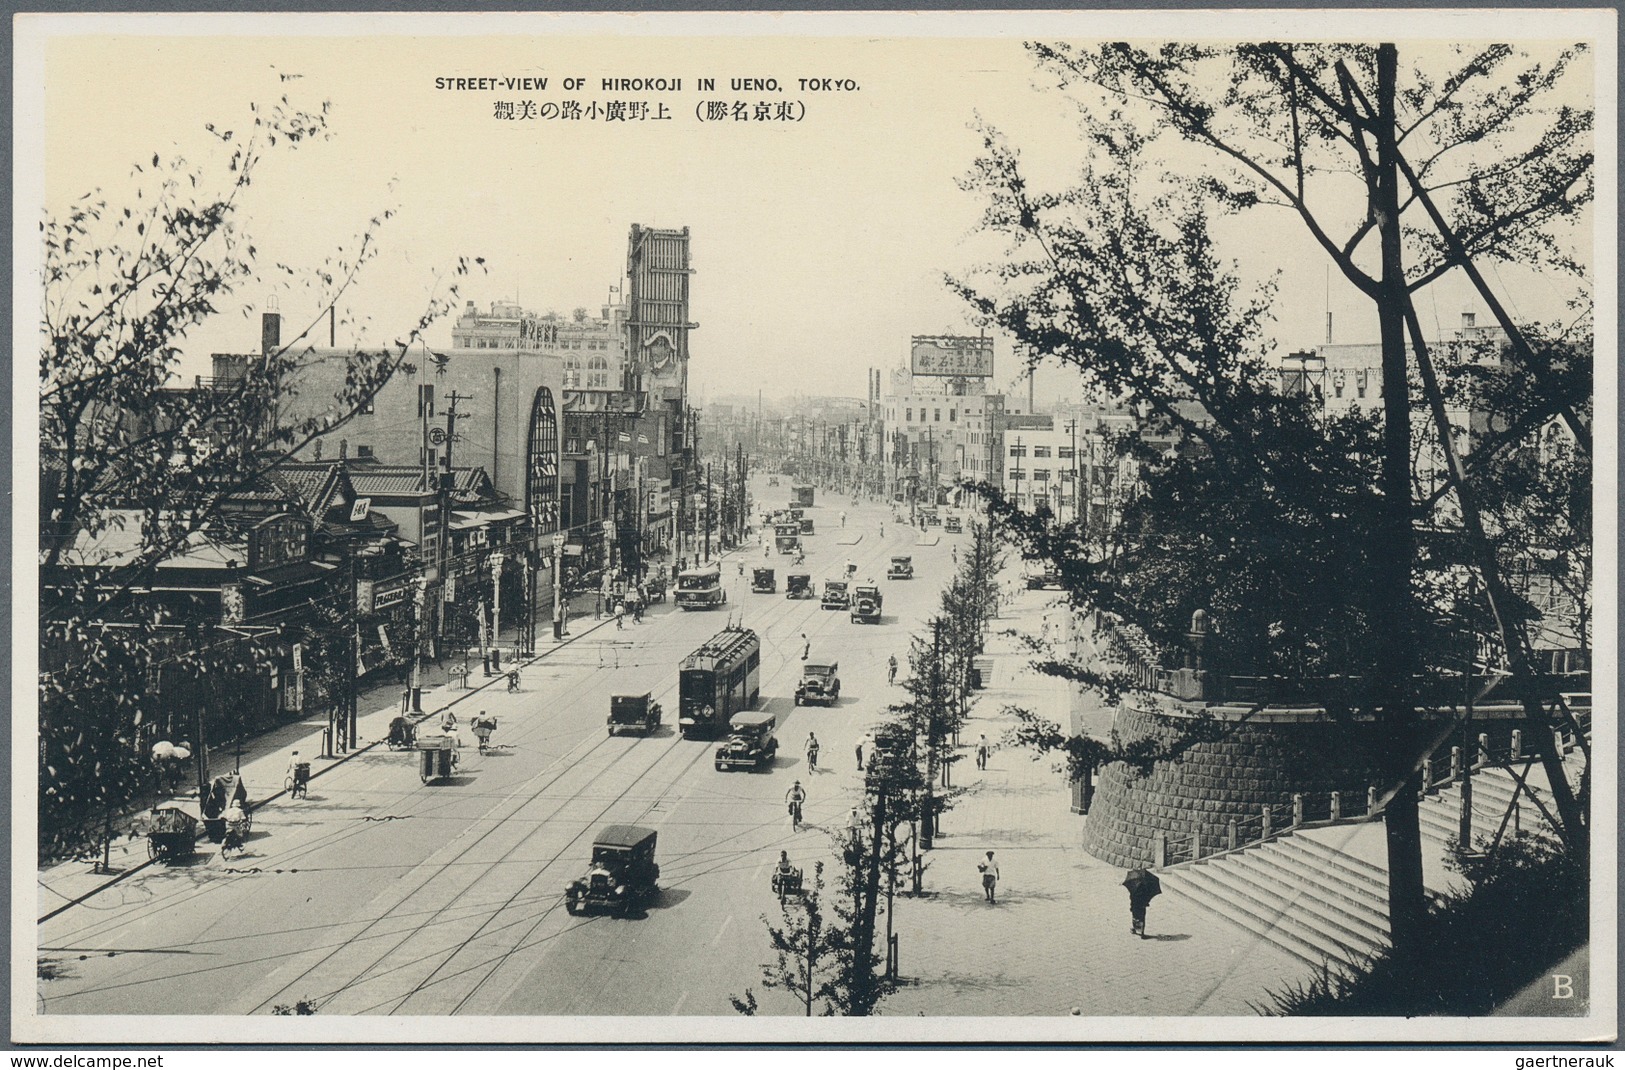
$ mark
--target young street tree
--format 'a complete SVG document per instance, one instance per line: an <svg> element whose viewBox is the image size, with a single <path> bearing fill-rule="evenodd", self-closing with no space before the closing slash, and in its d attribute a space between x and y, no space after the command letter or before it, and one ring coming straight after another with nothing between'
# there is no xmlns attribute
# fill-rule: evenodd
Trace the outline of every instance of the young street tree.
<svg viewBox="0 0 1625 1070"><path fill-rule="evenodd" d="M41 825L69 836L85 828L85 815L125 801L142 788L147 770L138 748L155 714L148 684L159 664L189 663L200 681L223 669L254 667L253 644L177 641L178 622L136 609L159 564L200 544L205 533L222 522L221 504L255 484L283 458L348 421L400 369L432 323L457 303L456 285L446 288L392 343L350 356L343 385L322 411L301 420L285 416L281 402L297 388L317 325L349 319L341 307L366 266L378 256L378 235L394 211L379 211L355 240L312 268L266 262L237 220L257 176L273 154L330 137L326 103L307 111L284 96L269 106L254 105L242 128L207 127L210 156L202 163L156 154L132 167L133 193L122 204L97 189L40 221L44 258L40 357L41 519L40 567L49 578L40 597L42 766ZM236 292L273 280L307 292L312 315L295 337L252 360L228 383L184 385L180 376L183 348L195 329L217 316L249 313ZM479 262L459 260L453 275L465 275Z"/></svg>
<svg viewBox="0 0 1625 1070"><path fill-rule="evenodd" d="M1400 733L1414 718L1428 632L1415 525L1430 521L1413 486L1413 409L1421 413L1445 462L1449 493L1530 724L1526 735L1540 745L1567 845L1586 851L1585 819L1549 743L1551 687L1528 658L1529 641L1490 541L1479 486L1493 458L1522 440L1519 434L1488 435L1468 458L1457 457L1433 354L1420 329L1415 295L1449 273L1469 278L1508 339L1506 360L1526 375L1537 396L1521 425L1523 436L1553 419L1563 421L1580 456L1592 449L1588 412L1552 348L1511 318L1480 266L1504 260L1579 279L1585 259L1567 232L1593 197L1589 60L1582 45L1531 57L1505 45L1420 51L1404 66L1396 45L1172 44L1148 49L1118 42L1089 48L1031 43L1037 64L1077 98L1090 153L1077 186L1054 194L1033 188L1015 150L988 129L984 156L967 185L989 197L985 228L1010 240L1008 260L955 286L979 311L1035 354L1075 366L1109 393L1164 421L1210 454L1211 477L1260 483L1271 497L1282 487L1278 445L1292 415L1262 387L1270 284L1246 293L1220 257L1209 222L1221 214L1277 210L1297 218L1312 244L1371 304L1381 340L1383 391L1375 498L1358 516L1359 533L1371 572L1359 600L1372 687L1361 701ZM1397 953L1414 951L1425 908L1417 812L1418 762L1396 746L1387 810L1391 929ZM1077 564L1072 577L1087 589L1096 570ZM1159 156L1165 138L1180 143L1182 159ZM1322 512L1318 520L1335 530L1344 518Z"/></svg>

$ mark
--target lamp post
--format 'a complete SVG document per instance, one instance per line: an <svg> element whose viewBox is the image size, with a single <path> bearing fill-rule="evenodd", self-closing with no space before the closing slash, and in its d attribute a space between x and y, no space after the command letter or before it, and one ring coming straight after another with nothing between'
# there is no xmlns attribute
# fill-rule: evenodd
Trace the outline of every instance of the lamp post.
<svg viewBox="0 0 1625 1070"><path fill-rule="evenodd" d="M555 641L562 639L564 622L562 609L561 570L561 559L566 537L562 532L555 532L552 537L553 556L552 561L553 591L553 628Z"/></svg>
<svg viewBox="0 0 1625 1070"><path fill-rule="evenodd" d="M500 645L500 585L502 568L505 562L505 555L498 550L492 554L489 560L492 575L493 591L491 637L491 645L494 651ZM494 655L493 660L499 660L499 655Z"/></svg>

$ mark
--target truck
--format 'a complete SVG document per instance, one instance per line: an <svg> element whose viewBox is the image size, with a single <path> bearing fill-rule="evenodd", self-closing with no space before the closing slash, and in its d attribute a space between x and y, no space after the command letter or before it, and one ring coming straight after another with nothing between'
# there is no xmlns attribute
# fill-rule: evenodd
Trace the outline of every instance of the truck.
<svg viewBox="0 0 1625 1070"><path fill-rule="evenodd" d="M715 635L681 662L679 672L679 732L686 739L718 735L726 728L734 715L755 706L759 699L760 641L755 631L731 625Z"/></svg>
<svg viewBox="0 0 1625 1070"><path fill-rule="evenodd" d="M874 585L859 585L854 589L851 598L850 620L854 622L879 624L882 619L883 596L878 587Z"/></svg>
<svg viewBox="0 0 1625 1070"><path fill-rule="evenodd" d="M848 591L849 583L843 579L825 579L821 604L822 608L828 610L836 610L845 609L849 607Z"/></svg>

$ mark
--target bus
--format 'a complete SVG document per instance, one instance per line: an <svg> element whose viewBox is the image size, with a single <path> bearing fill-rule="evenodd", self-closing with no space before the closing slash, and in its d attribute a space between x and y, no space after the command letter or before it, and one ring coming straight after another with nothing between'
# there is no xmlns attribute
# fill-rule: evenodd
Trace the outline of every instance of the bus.
<svg viewBox="0 0 1625 1070"><path fill-rule="evenodd" d="M720 562L711 565L682 571L679 575L675 600L677 605L684 610L713 608L722 604L727 598L721 582Z"/></svg>
<svg viewBox="0 0 1625 1070"><path fill-rule="evenodd" d="M679 673L679 730L684 739L718 734L725 730L734 714L752 708L759 701L760 643L755 631L732 625L718 633L682 661Z"/></svg>

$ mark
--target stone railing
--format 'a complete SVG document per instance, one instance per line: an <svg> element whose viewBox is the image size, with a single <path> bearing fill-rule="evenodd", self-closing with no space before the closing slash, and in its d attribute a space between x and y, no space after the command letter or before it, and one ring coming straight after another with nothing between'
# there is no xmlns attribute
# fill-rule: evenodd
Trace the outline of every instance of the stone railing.
<svg viewBox="0 0 1625 1070"><path fill-rule="evenodd" d="M1260 807L1257 817L1233 818L1221 824L1195 822L1186 836L1155 833L1155 867L1164 868L1183 865L1253 847L1300 830L1366 822L1382 816L1389 796L1372 784L1362 795L1337 791L1293 794L1290 804ZM1421 762L1422 798L1459 783L1471 772L1537 759L1528 749L1522 729L1511 729L1503 739L1479 732L1470 762L1460 744L1443 744ZM1583 731L1589 736L1590 694L1565 695ZM1572 729L1552 729L1553 741L1558 753L1566 755L1581 745Z"/></svg>

